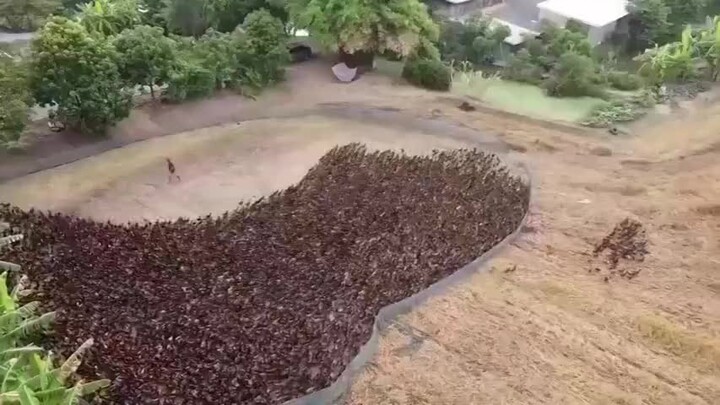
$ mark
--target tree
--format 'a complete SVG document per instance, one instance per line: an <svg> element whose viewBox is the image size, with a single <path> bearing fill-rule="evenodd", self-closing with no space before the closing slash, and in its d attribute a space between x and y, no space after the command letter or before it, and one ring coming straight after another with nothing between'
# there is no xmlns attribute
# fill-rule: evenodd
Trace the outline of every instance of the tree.
<svg viewBox="0 0 720 405"><path fill-rule="evenodd" d="M162 28L143 25L122 31L115 39L115 47L119 54L118 64L121 76L124 80L133 85L149 86L153 100L155 97L154 86L163 84L169 77L172 70L176 63L176 57L173 40L164 36Z"/></svg>
<svg viewBox="0 0 720 405"><path fill-rule="evenodd" d="M243 23L248 15L256 10L265 9L274 17L278 18L285 24L288 20L285 0L221 0L219 5L212 9L217 15L212 18L214 28L221 32L232 32L235 28Z"/></svg>
<svg viewBox="0 0 720 405"><path fill-rule="evenodd" d="M111 43L104 38L90 35L81 24L62 17L54 17L48 21L32 44L31 83L36 99L41 105L57 104L57 117L68 125L76 127L83 133L104 133L107 128L128 115L131 103L131 93L123 88L116 62L117 55Z"/></svg>
<svg viewBox="0 0 720 405"><path fill-rule="evenodd" d="M167 27L169 31L180 35L199 37L213 24L213 19L217 14L213 8L220 3L215 1L197 0L169 0L165 12L165 18L167 22Z"/></svg>
<svg viewBox="0 0 720 405"><path fill-rule="evenodd" d="M15 147L19 145L18 141L28 121L30 112L30 107L33 103L29 88L28 78L26 72L28 67L20 60L5 56L0 56L0 146L7 148Z"/></svg>
<svg viewBox="0 0 720 405"><path fill-rule="evenodd" d="M438 28L429 16L426 6L417 0L293 0L289 5L292 19L299 27L308 29L312 35L326 45L347 54L362 52L377 54L389 51L401 56L409 56L424 39L436 42L438 35Z"/></svg>
<svg viewBox="0 0 720 405"><path fill-rule="evenodd" d="M463 23L455 21L445 21L440 26L440 36L439 45L441 57L445 60L468 61L477 65L481 64L492 63L497 52L502 43L510 34L509 28L502 24L493 25L490 20L482 18L476 18Z"/></svg>
<svg viewBox="0 0 720 405"><path fill-rule="evenodd" d="M643 49L655 45L662 45L671 41L678 37L687 25L693 23L701 21L704 16L708 6L707 0L631 0L628 6L628 10L632 17L630 46L635 50Z"/></svg>
<svg viewBox="0 0 720 405"><path fill-rule="evenodd" d="M93 33L98 33L106 36L115 35L125 29L130 28L140 23L140 18L139 5L137 0L95 0L79 7L78 19L88 32Z"/></svg>
<svg viewBox="0 0 720 405"><path fill-rule="evenodd" d="M281 80L284 75L284 66L289 60L289 55L287 51L287 36L285 32L283 23L277 18L271 15L269 11L263 9L252 12L248 15L243 23L242 27L244 34L239 40L239 44L242 50L239 57L239 63L250 67L256 72L261 72L261 85L265 86Z"/></svg>
<svg viewBox="0 0 720 405"><path fill-rule="evenodd" d="M3 20L9 29L16 30L30 31L36 28L38 22L49 15L61 5L57 0L0 0L0 20Z"/></svg>

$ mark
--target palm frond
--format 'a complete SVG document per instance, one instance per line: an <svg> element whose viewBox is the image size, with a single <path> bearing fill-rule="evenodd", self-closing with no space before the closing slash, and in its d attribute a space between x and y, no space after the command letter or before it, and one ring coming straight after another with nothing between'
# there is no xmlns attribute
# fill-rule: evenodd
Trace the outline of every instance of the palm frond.
<svg viewBox="0 0 720 405"><path fill-rule="evenodd" d="M3 237L0 237L0 248L7 246L11 244L22 240L23 239L23 235L19 234L14 234L16 235L11 235Z"/></svg>
<svg viewBox="0 0 720 405"><path fill-rule="evenodd" d="M108 379L103 379L85 383L78 383L80 390L80 394L83 396L91 394L101 389L109 387L112 382Z"/></svg>
<svg viewBox="0 0 720 405"><path fill-rule="evenodd" d="M18 265L13 263L2 261L0 261L0 271L7 271L18 272L21 270L21 266Z"/></svg>
<svg viewBox="0 0 720 405"><path fill-rule="evenodd" d="M55 312L48 312L36 318L25 321L17 327L6 333L0 337L0 342L19 337L26 337L39 332L48 327L55 319Z"/></svg>
<svg viewBox="0 0 720 405"><path fill-rule="evenodd" d="M0 359L4 359L10 357L21 357L27 355L41 353L44 351L42 348L34 345L29 345L27 346L9 349L3 350L5 351L0 352Z"/></svg>
<svg viewBox="0 0 720 405"><path fill-rule="evenodd" d="M94 344L94 340L90 338L83 343L62 365L60 368L60 371L57 377L60 382L63 383L73 374L76 372L82 361L82 357L90 348Z"/></svg>

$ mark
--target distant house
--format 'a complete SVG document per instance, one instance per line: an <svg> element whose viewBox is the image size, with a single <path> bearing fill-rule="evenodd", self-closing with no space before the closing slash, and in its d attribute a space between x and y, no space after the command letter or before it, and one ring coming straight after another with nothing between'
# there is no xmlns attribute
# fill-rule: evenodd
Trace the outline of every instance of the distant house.
<svg viewBox="0 0 720 405"><path fill-rule="evenodd" d="M628 15L627 6L629 0L505 0L500 4L486 9L484 13L500 23L504 23L511 29L512 35L505 41L512 46L516 46L524 40L523 38L537 34L541 29L543 22L550 22L563 28L571 19L587 26L588 30L588 39L592 45L597 45L603 42L613 34L622 20Z"/></svg>
<svg viewBox="0 0 720 405"><path fill-rule="evenodd" d="M538 4L540 21L549 21L563 28L568 21L574 20L588 26L588 39L592 45L600 44L610 37L615 32L619 21L630 14L627 10L628 0L547 0Z"/></svg>

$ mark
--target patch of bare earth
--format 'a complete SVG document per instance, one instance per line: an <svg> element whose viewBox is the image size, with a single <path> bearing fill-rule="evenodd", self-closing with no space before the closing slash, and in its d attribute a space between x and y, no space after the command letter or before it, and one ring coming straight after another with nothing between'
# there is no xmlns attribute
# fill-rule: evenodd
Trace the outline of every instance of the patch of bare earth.
<svg viewBox="0 0 720 405"><path fill-rule="evenodd" d="M354 385L349 402L357 404L720 404L720 256L720 218L715 203L720 197L720 153L711 149L693 156L694 151L720 140L720 122L683 122L683 132L653 128L631 139L611 138L601 134L580 136L573 131L553 130L484 113L455 113L448 107L437 113L478 129L496 131L529 163L533 172L535 199L530 222L521 238L489 265L491 270L405 317L383 337L379 354ZM593 257L593 249L627 217L642 224L648 243L644 261L621 259L617 269L634 277L610 277L607 264L598 272L600 258ZM643 165L622 164L631 160L648 161Z"/></svg>

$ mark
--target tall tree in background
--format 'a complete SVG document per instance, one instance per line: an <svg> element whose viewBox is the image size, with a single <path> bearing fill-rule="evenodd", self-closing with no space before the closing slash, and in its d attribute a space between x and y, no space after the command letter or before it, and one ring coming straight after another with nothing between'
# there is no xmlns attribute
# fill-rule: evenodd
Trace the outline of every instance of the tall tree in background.
<svg viewBox="0 0 720 405"><path fill-rule="evenodd" d="M217 14L213 19L215 29L222 32L231 32L238 26L243 23L246 17L251 13L257 10L264 9L268 11L271 15L279 19L284 23L288 21L288 15L286 9L286 0L216 0L219 4L212 9Z"/></svg>
<svg viewBox="0 0 720 405"><path fill-rule="evenodd" d="M123 88L116 62L117 55L112 45L105 38L90 35L80 23L61 17L54 17L45 24L32 44L31 83L35 98L41 105L57 104L57 115L59 119L85 133L102 134L107 128L128 115L131 102L131 94Z"/></svg>
<svg viewBox="0 0 720 405"><path fill-rule="evenodd" d="M30 31L36 28L38 23L48 16L60 6L59 0L0 0L0 25L4 25L11 30L22 31Z"/></svg>
<svg viewBox="0 0 720 405"><path fill-rule="evenodd" d="M291 19L301 28L307 28L313 36L327 46L338 50L342 53L351 54L358 52L377 54L389 51L401 56L411 55L420 46L427 46L427 42L437 40L438 28L429 15L426 6L417 0L290 0Z"/></svg>
<svg viewBox="0 0 720 405"><path fill-rule="evenodd" d="M162 27L138 26L122 31L115 39L115 47L119 54L118 65L122 79L133 85L149 86L153 100L155 97L154 86L163 84L169 77L176 62L174 43L171 39L165 36Z"/></svg>
<svg viewBox="0 0 720 405"><path fill-rule="evenodd" d="M635 51L650 47L654 45L661 45L675 40L683 31L687 25L702 21L708 8L708 0L631 0L628 6L631 17L631 49Z"/></svg>
<svg viewBox="0 0 720 405"><path fill-rule="evenodd" d="M167 6L165 10L165 18L167 22L167 27L170 32L185 36L189 36L200 37L207 29L213 25L216 15L215 8L222 3L214 0L168 0Z"/></svg>
<svg viewBox="0 0 720 405"><path fill-rule="evenodd" d="M7 55L0 55L0 147L5 148L11 148L19 146L19 139L29 119L30 107L33 103L28 84L27 65L19 58L14 58Z"/></svg>

